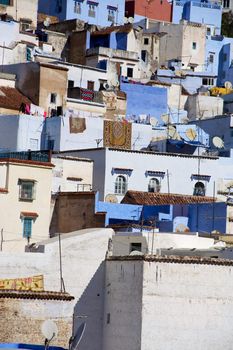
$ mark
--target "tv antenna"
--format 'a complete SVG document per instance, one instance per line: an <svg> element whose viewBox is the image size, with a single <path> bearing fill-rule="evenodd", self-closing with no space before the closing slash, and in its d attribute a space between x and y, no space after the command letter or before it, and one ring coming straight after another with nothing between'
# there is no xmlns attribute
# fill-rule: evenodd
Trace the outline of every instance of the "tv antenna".
<svg viewBox="0 0 233 350"><path fill-rule="evenodd" d="M51 320L47 320L43 322L41 326L41 331L45 338L45 349L47 350L49 347L51 341L57 337L58 333L58 329L56 323Z"/></svg>
<svg viewBox="0 0 233 350"><path fill-rule="evenodd" d="M98 148L103 139L101 138L97 138L99 139L95 139L97 147Z"/></svg>

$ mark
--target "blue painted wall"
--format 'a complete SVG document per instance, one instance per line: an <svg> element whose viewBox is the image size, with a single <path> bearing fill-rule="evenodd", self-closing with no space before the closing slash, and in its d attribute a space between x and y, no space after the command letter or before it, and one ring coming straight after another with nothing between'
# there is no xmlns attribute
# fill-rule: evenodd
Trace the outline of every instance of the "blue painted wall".
<svg viewBox="0 0 233 350"><path fill-rule="evenodd" d="M152 224L156 218L156 225L159 229L160 232L173 232L173 221L175 217L180 216L188 217L188 226L191 232L210 232L214 230L217 230L224 234L226 230L227 207L225 203L219 203L180 205L147 206L100 202L97 196L96 207L96 212L106 212L106 226L110 224L128 224L136 223L138 224L142 222L146 225L152 225ZM160 220L163 215L164 219Z"/></svg>
<svg viewBox="0 0 233 350"><path fill-rule="evenodd" d="M125 11L125 0L103 0L99 1L96 7L96 16L93 18L88 15L89 5L89 1L87 0L79 1L81 5L81 15L74 12L74 7L75 0L39 0L38 5L39 12L45 13L59 17L60 20L67 20L77 18L91 24L96 24L102 26L110 26L113 22L108 20L108 7L110 6L116 9L115 13L115 20L114 24L123 24L123 20Z"/></svg>
<svg viewBox="0 0 233 350"><path fill-rule="evenodd" d="M183 0L179 1L175 0L177 1L173 1L173 20L172 18L173 23L178 23L182 18L191 22L201 23L209 25L214 26L216 31L215 34L220 34L221 30L221 22L222 10L220 5L208 2L196 1L187 1Z"/></svg>
<svg viewBox="0 0 233 350"><path fill-rule="evenodd" d="M161 121L160 117L163 113L167 113L167 89L136 84L121 83L121 90L127 94L127 108L126 115L136 115L145 114L149 115L154 116Z"/></svg>
<svg viewBox="0 0 233 350"><path fill-rule="evenodd" d="M127 50L127 34L125 33L116 33L116 39L117 43L116 48L122 50Z"/></svg>

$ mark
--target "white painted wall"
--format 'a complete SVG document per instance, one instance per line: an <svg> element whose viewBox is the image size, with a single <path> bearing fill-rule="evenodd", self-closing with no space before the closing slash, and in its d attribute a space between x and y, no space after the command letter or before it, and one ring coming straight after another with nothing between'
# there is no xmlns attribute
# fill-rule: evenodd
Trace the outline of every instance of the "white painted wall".
<svg viewBox="0 0 233 350"><path fill-rule="evenodd" d="M115 349L122 350L159 350L163 349L168 350L174 349L189 350L203 349L212 350L224 349L228 350L232 349L232 313L233 309L232 294L233 283L231 266L225 266L190 264L165 263L136 261L106 261L106 287L104 317L104 350L111 350ZM106 324L107 314L110 314L110 323Z"/></svg>
<svg viewBox="0 0 233 350"><path fill-rule="evenodd" d="M52 181L52 192L55 193L59 191L70 192L76 192L78 189L79 184L79 191L89 191L92 189L93 179L93 162L88 160L78 158L74 159L65 158L59 158L59 155L53 155L51 162L55 166L52 171L53 176ZM66 179L69 177L80 178L83 180L77 181Z"/></svg>
<svg viewBox="0 0 233 350"><path fill-rule="evenodd" d="M87 325L84 336L79 346L79 350L103 350L102 345L102 320L104 293L104 269L102 264L108 247L108 241L113 232L113 229L88 229L69 234L61 235L62 259L63 277L66 291L75 297L73 304L75 316L75 330L79 324L85 321ZM59 249L58 236L45 242L45 253L10 253L0 252L0 278L5 278L28 277L33 275L44 274L45 290L50 291L60 291L59 256Z"/></svg>

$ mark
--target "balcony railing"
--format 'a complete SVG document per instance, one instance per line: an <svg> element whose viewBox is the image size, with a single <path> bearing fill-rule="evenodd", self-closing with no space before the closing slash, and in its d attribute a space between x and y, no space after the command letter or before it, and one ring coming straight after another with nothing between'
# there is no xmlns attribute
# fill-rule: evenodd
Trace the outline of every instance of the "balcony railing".
<svg viewBox="0 0 233 350"><path fill-rule="evenodd" d="M42 162L50 162L51 160L51 155L50 151L26 151L22 152L0 152L0 159L11 159L28 160Z"/></svg>
<svg viewBox="0 0 233 350"><path fill-rule="evenodd" d="M92 191L92 187L91 184L78 184L77 187L77 191L80 192L88 192Z"/></svg>
<svg viewBox="0 0 233 350"><path fill-rule="evenodd" d="M103 104L103 98L101 93L97 91L93 91L91 90L78 87L71 87L73 88L68 88L68 98L71 98L88 102L99 103Z"/></svg>

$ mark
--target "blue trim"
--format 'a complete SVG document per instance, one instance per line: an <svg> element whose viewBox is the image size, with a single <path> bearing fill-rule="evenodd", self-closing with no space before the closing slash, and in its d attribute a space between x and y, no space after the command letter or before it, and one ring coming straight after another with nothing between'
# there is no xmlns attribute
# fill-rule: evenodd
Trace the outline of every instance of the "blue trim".
<svg viewBox="0 0 233 350"><path fill-rule="evenodd" d="M23 349L40 350L44 350L45 346L43 345L30 344L18 343L0 343L0 348L6 349L10 348L17 349ZM52 350L66 350L65 348L54 346L49 346L49 349Z"/></svg>
<svg viewBox="0 0 233 350"><path fill-rule="evenodd" d="M107 4L107 9L115 11L117 11L118 8L114 6L108 5Z"/></svg>

